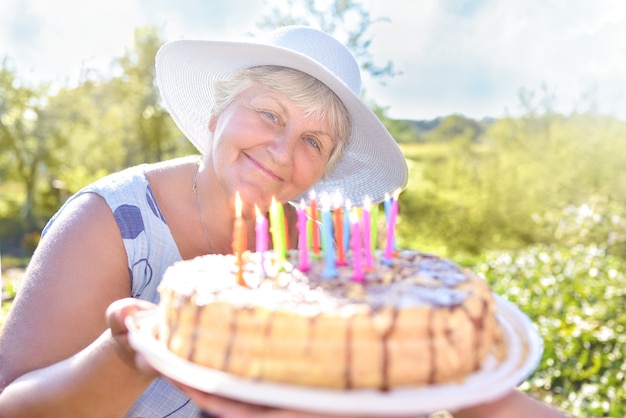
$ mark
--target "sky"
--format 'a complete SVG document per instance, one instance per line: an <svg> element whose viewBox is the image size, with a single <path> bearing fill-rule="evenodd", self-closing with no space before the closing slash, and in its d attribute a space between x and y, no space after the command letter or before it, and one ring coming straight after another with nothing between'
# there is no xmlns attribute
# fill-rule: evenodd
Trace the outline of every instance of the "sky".
<svg viewBox="0 0 626 418"><path fill-rule="evenodd" d="M400 119L425 120L452 114L460 114L477 119L522 114L526 109L520 97L528 98L531 107L538 106L549 97L552 109L565 114L591 109L626 120L626 2L618 0L363 0L374 18L383 17L389 19L375 24L371 30L372 43L370 49L376 63L383 65L390 59L400 74L383 82L364 76L364 84L369 99L386 108L388 116ZM118 0L96 1L74 0L1 0L0 5L0 56L22 81L33 83L46 82L69 85L78 81L82 69L110 70L113 58L120 57L131 44L134 28L153 24L160 29L164 40L193 39L247 40L260 18L276 0Z"/></svg>

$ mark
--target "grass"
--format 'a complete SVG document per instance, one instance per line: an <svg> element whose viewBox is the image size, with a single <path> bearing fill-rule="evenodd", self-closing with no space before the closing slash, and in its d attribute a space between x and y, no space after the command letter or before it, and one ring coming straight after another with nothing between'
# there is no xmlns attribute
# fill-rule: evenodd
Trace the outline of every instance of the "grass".
<svg viewBox="0 0 626 418"><path fill-rule="evenodd" d="M4 319L8 313L12 304L12 302L10 301L8 302L2 302L2 306L0 310L0 327L3 325Z"/></svg>
<svg viewBox="0 0 626 418"><path fill-rule="evenodd" d="M2 301L0 309L0 325L1 327L7 314L12 304L12 301L17 291L24 272L24 268L18 267L2 268L2 287L1 291ZM3 257L3 263L6 261ZM9 263L5 263L4 266Z"/></svg>

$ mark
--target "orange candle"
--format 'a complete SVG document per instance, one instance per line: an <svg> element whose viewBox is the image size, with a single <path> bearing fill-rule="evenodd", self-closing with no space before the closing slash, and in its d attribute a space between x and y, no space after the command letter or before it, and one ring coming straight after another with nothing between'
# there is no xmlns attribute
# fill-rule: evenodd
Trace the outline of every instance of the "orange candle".
<svg viewBox="0 0 626 418"><path fill-rule="evenodd" d="M341 201L342 198L340 193L337 192L333 197L335 207L333 212L334 220L334 230L335 240L338 252L337 257L336 264L339 266L344 266L348 264L346 260L345 254L345 250L343 244L344 239L343 236L343 221L344 216L342 212Z"/></svg>
<svg viewBox="0 0 626 418"><path fill-rule="evenodd" d="M243 257L242 259L243 252L246 247L246 241L247 237L242 218L242 202L239 193L237 191L235 202L235 218L233 236L233 251L236 257L237 273L237 283L244 286L247 285L243 279Z"/></svg>
<svg viewBox="0 0 626 418"><path fill-rule="evenodd" d="M312 226L312 248L313 254L318 256L320 252L320 240L319 236L318 213L317 204L315 194L315 192L311 192L310 209L310 214Z"/></svg>

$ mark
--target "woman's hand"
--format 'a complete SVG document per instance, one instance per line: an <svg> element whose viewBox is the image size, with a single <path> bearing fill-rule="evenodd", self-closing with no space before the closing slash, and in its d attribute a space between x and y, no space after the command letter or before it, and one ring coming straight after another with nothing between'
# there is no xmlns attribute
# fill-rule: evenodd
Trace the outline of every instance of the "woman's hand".
<svg viewBox="0 0 626 418"><path fill-rule="evenodd" d="M225 398L207 393L174 381L175 382L171 382L188 395L197 406L207 413L204 417L235 418L340 418L340 415L333 415L323 414L301 411L287 410L245 403L230 399ZM355 415L350 415L349 418L359 418ZM412 418L419 418L416 414ZM389 418L385 415L384 418Z"/></svg>
<svg viewBox="0 0 626 418"><path fill-rule="evenodd" d="M133 349L128 340L128 329L125 322L127 317L139 311L155 309L156 305L150 302L133 298L124 298L114 302L106 309L106 320L112 336L117 343L118 354L126 363L135 368L143 374L150 377L158 377L159 373L146 361L144 357Z"/></svg>

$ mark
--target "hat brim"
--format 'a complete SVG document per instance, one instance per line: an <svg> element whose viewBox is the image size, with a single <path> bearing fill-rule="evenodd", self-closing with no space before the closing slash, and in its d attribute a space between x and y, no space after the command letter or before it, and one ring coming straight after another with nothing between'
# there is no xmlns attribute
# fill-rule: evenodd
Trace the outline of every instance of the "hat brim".
<svg viewBox="0 0 626 418"><path fill-rule="evenodd" d="M179 128L203 155L210 151L210 135L208 125L214 105L213 96L213 81L227 77L241 69L257 66L268 65L289 67L311 75L325 84L340 98L350 115L352 133L343 155L333 170L311 188L318 194L325 192L332 193L338 191L355 205L361 205L366 197L374 203L382 202L385 196L405 187L407 182L408 172L406 161L397 143L377 117L344 82L321 64L305 55L291 50L271 45L241 42L185 40L167 43L159 50L156 60L157 82L166 107ZM301 197L308 198L309 190L293 201L298 201Z"/></svg>

